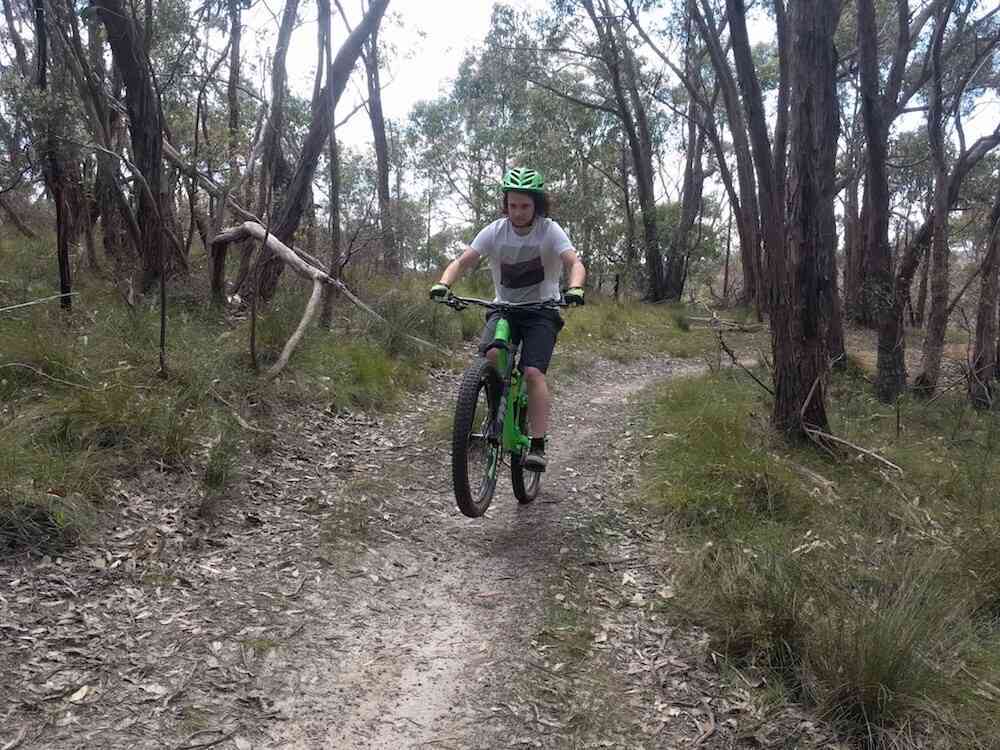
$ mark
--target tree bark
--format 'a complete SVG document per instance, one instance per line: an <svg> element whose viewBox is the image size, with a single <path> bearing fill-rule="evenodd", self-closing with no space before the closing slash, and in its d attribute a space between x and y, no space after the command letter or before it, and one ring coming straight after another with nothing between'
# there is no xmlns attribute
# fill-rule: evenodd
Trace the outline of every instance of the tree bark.
<svg viewBox="0 0 1000 750"><path fill-rule="evenodd" d="M934 168L934 195L931 254L932 272L930 278L930 308L921 358L921 371L914 380L914 392L926 396L934 395L939 379L947 324L950 283L950 252L948 242L949 209L948 194L948 171L945 152L943 87L942 50L945 34L952 9L952 3L946 3L936 15L930 55L931 78L927 124L931 158Z"/></svg>
<svg viewBox="0 0 1000 750"><path fill-rule="evenodd" d="M928 294L931 261L929 256L925 256L920 265L920 280L918 286L917 299L914 308L914 316L913 325L923 329L926 318L926 306Z"/></svg>
<svg viewBox="0 0 1000 750"><path fill-rule="evenodd" d="M741 244L741 260L744 279L744 303L757 305L758 311L767 306L761 242L760 214L754 170L746 123L741 106L737 84L719 40L721 35L712 15L709 4L704 2L704 14L699 8L696 0L690 0L688 7L709 52L721 88L729 125L735 159L740 198L736 218Z"/></svg>
<svg viewBox="0 0 1000 750"><path fill-rule="evenodd" d="M762 92L753 62L746 25L746 12L743 0L726 0L734 57L743 100L758 188L758 205L765 251L768 257L769 283L782 276L782 269L774 267L772 260L783 258L784 212L767 125ZM766 307L770 311L775 298L773 292ZM785 33L779 29L779 36Z"/></svg>
<svg viewBox="0 0 1000 750"><path fill-rule="evenodd" d="M629 145L636 179L638 201L642 212L643 239L647 278L646 298L651 301L663 301L665 293L663 263L656 214L652 144L644 105L638 91L634 62L620 43L620 26L606 2L602 2L600 14L595 8L593 0L581 0L598 34L602 60L615 96L617 110Z"/></svg>
<svg viewBox="0 0 1000 750"><path fill-rule="evenodd" d="M379 222L381 235L383 267L388 274L395 276L401 275L402 270L395 233L389 184L389 153L382 104L379 66L380 62L377 33L376 29L366 43L362 57L365 65L368 91L368 110L373 133L377 175L376 183L379 207Z"/></svg>
<svg viewBox="0 0 1000 750"><path fill-rule="evenodd" d="M686 276L687 262L691 251L690 242L692 230L701 211L703 198L704 172L702 164L702 156L705 138L704 131L697 126L698 111L696 103L692 100L689 107L687 147L683 181L680 220L676 231L670 242L670 251L667 262L665 282L665 300L676 301L682 298Z"/></svg>
<svg viewBox="0 0 1000 750"><path fill-rule="evenodd" d="M162 268L166 230L163 207L165 202L162 155L163 127L159 98L153 84L149 61L144 49L144 40L130 12L120 0L95 0L99 15L106 28L115 66L122 77L125 87L125 100L129 118L132 150L140 184L137 189L137 216L140 229L140 266L136 286L143 292L149 291L159 276Z"/></svg>
<svg viewBox="0 0 1000 750"><path fill-rule="evenodd" d="M978 409L990 409L996 402L997 389L996 382L1000 375L998 368L998 299L1000 295L1000 185L991 213L989 243L981 273L981 288L977 312L975 341L970 363L969 393L972 405Z"/></svg>
<svg viewBox="0 0 1000 750"><path fill-rule="evenodd" d="M42 127L44 131L42 153L45 183L55 205L56 213L57 261L62 308L68 311L72 309L72 284L69 257L69 238L74 224L67 210L69 187L63 157L60 152L55 123L47 118ZM48 31L44 0L34 0L36 56L36 86L47 98L49 89L48 74Z"/></svg>
<svg viewBox="0 0 1000 750"><path fill-rule="evenodd" d="M888 236L890 194L887 170L887 129L884 100L879 93L879 65L874 0L858 0L858 36L860 91L862 102L862 114L867 142L866 197L862 215L864 222L864 258L861 266L869 268L870 278L860 280L862 299L879 303L874 315L878 323L876 394L883 402L891 402L906 386L906 376L902 325L894 314L892 257Z"/></svg>
<svg viewBox="0 0 1000 750"><path fill-rule="evenodd" d="M279 215L272 223L271 230L280 242L290 244L299 226L321 153L327 144L332 128L336 104L343 92L355 64L362 51L364 41L377 29L388 4L389 0L374 0L360 23L349 35L331 63L327 80L314 104L311 122ZM260 291L261 299L268 300L273 297L283 264L279 261L267 265L264 270Z"/></svg>
<svg viewBox="0 0 1000 750"><path fill-rule="evenodd" d="M830 275L836 242L834 211L836 142L839 129L839 112L836 94L836 51L832 42L841 10L841 0L803 0L794 4L789 21L789 57L791 162L786 252L768 252L772 276L771 330L775 359L775 402L771 423L790 436L804 437L814 430L827 431L825 384L828 370L827 339L833 292Z"/></svg>
<svg viewBox="0 0 1000 750"><path fill-rule="evenodd" d="M288 91L287 84L287 55L297 18L298 0L286 0L271 66L272 72L270 109L262 139L262 156L259 176L256 212L258 216L272 215L280 211L287 198L285 192L289 179L289 168L282 146L282 138L284 134ZM316 76L322 76L322 71L318 70Z"/></svg>
<svg viewBox="0 0 1000 750"><path fill-rule="evenodd" d="M329 203L330 241L331 245L328 260L328 276L339 280L341 267L340 263L341 255L342 230L340 218L341 201L340 188L340 169L339 146L336 135L336 130L332 129L329 140L329 178L330 188ZM324 289L321 312L320 324L327 329L332 328L334 293L332 286Z"/></svg>
<svg viewBox="0 0 1000 750"><path fill-rule="evenodd" d="M702 160L706 135L706 130L698 124L702 118L713 117L711 111L703 115L697 99L691 96L688 103L687 120L687 142L685 152L685 165L681 197L681 210L679 223L671 240L664 283L666 300L678 300L682 298L686 278L687 262L691 251L690 242L691 233L702 207L704 176ZM697 65L691 48L693 36L689 35L685 50L685 78L689 79L697 75L695 71Z"/></svg>

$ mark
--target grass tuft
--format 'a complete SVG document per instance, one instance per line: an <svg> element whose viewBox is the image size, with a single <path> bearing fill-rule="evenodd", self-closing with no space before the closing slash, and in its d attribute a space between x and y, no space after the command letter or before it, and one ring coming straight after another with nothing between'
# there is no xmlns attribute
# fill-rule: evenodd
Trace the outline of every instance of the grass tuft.
<svg viewBox="0 0 1000 750"><path fill-rule="evenodd" d="M651 431L658 436L655 459L648 475L646 493L647 501L678 518L683 524L722 529L734 523L787 520L799 511L791 500L795 480L788 466L776 460L769 446L770 438L755 427L746 416L760 405L736 379L724 374L710 379L679 379L670 383L657 395L651 408L664 418L651 419ZM683 425L683 434L675 430L676 425Z"/></svg>
<svg viewBox="0 0 1000 750"><path fill-rule="evenodd" d="M901 400L899 413L875 403L861 369L849 367L832 378L830 408L835 431L853 443L879 452L903 468L903 477L889 475L862 454L839 459L808 448L788 446L771 435L753 415L767 412L756 385L730 377L714 376L673 382L662 389L648 409L646 430L656 436L656 448L645 458L643 503L672 515L692 552L678 573L678 597L685 615L706 626L719 650L737 663L777 676L794 699L811 704L862 747L990 747L1000 726L1000 663L1000 509L993 491L997 461L989 456L996 415L977 415L947 396L927 405Z"/></svg>

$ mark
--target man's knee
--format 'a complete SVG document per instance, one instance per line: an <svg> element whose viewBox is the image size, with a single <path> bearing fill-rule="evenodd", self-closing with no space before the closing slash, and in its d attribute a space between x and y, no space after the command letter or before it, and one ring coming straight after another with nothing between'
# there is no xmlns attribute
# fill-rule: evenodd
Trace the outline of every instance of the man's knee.
<svg viewBox="0 0 1000 750"><path fill-rule="evenodd" d="M524 377L530 382L545 382L545 374L539 368L529 366L524 368Z"/></svg>

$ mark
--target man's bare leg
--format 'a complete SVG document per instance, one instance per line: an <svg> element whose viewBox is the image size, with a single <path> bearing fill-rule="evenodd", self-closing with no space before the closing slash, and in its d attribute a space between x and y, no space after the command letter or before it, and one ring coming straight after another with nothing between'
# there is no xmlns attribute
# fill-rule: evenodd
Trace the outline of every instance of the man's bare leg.
<svg viewBox="0 0 1000 750"><path fill-rule="evenodd" d="M528 409L531 437L543 437L547 435L550 405L550 396L544 373L533 367L527 367L524 372L529 400Z"/></svg>

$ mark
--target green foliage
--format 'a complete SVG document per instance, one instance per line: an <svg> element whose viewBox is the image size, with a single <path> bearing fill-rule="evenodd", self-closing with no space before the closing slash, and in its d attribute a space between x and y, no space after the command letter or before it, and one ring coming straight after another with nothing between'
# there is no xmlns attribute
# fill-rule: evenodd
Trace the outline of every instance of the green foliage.
<svg viewBox="0 0 1000 750"><path fill-rule="evenodd" d="M736 541L703 546L682 574L681 583L689 593L685 594L685 606L697 613L699 621L708 626L715 639L717 647L732 658L747 662L756 662L792 681L799 672L813 604L804 593L807 588L807 574L797 559L766 548L750 549ZM707 578L713 579L713 586L703 586Z"/></svg>
<svg viewBox="0 0 1000 750"><path fill-rule="evenodd" d="M963 594L952 590L950 582L941 575L941 560L932 556L920 563L905 561L901 570L886 570L884 589L878 596L841 595L818 606L812 616L813 635L808 648L808 674L804 676L817 704L848 732L861 736L884 734L883 741L921 719L939 722L950 713L939 708L949 704L989 711L989 701L975 700L965 686L965 679L956 680L950 669L941 668L966 647L965 641L972 636Z"/></svg>
<svg viewBox="0 0 1000 750"><path fill-rule="evenodd" d="M769 447L770 438L749 422L747 415L761 406L740 382L727 375L709 379L679 379L672 382L659 393L652 405L651 432L657 436L654 461L648 476L646 490L647 501L675 516L686 526L695 525L724 531L733 525L787 521L800 511L793 499L794 478L787 467L775 459ZM685 425L682 433L675 431L679 424Z"/></svg>
<svg viewBox="0 0 1000 750"><path fill-rule="evenodd" d="M83 495L97 490L93 477L100 469L90 454L67 454L33 445L21 434L12 433L0 455L0 554L21 549L41 549L59 551L75 543L91 523L92 511Z"/></svg>
<svg viewBox="0 0 1000 750"><path fill-rule="evenodd" d="M218 436L212 440L209 450L208 457L203 474L203 483L207 491L213 495L218 495L228 489L238 472L239 452L239 446L236 439L237 433L234 425L224 425L220 430Z"/></svg>
<svg viewBox="0 0 1000 750"><path fill-rule="evenodd" d="M643 503L672 514L692 551L678 573L678 608L708 629L719 650L744 667L777 675L795 700L810 702L848 734L869 747L919 747L915 737L929 737L930 746L979 747L983 738L997 737L1000 694L974 689L980 681L994 685L1000 677L997 620L1000 585L1000 556L995 456L988 448L996 416L966 414L960 431L955 428L963 405L945 397L931 403L901 402L902 438L896 436L896 415L873 400L863 370L855 362L830 382L833 431L855 444L875 450L902 468L898 477L860 453L836 457L807 447L791 448L773 437L750 415L766 411L757 385L721 376L672 382L650 404L645 430L654 435L655 447L645 460Z"/></svg>
<svg viewBox="0 0 1000 750"><path fill-rule="evenodd" d="M388 408L423 382L427 365L442 358L413 344L403 334L419 336L443 347L462 338L465 318L426 300L426 285L422 279L365 290L387 322L381 323L345 304L332 332L310 329L281 376L268 382L251 368L248 314L231 321L205 303L198 289L175 286L169 299L165 374L159 374L159 314L155 299L140 301L133 309L123 305L117 293L84 276L79 281L72 314L51 303L13 310L0 316L0 426L8 440L0 454L0 552L16 549L56 550L75 542L87 531L113 481L150 469L198 474L213 508L238 478L237 468L243 444L255 456L265 456L282 437L266 429L243 432L234 416L265 429L273 410L309 401L335 408ZM274 362L300 320L308 290L289 276L273 303L259 310L256 345L262 370ZM52 294L28 279L40 277L35 243L2 246L5 267L18 270L0 286L5 307Z"/></svg>
<svg viewBox="0 0 1000 750"><path fill-rule="evenodd" d="M694 330L681 328L677 323L687 315L683 306L650 305L638 303L619 304L590 292L585 306L563 310L563 316L566 324L560 335L557 350L562 355L565 349L582 350L594 355L622 361L629 361L646 357L654 353L663 353L682 358L698 357L712 350L715 346L711 333L706 329Z"/></svg>

